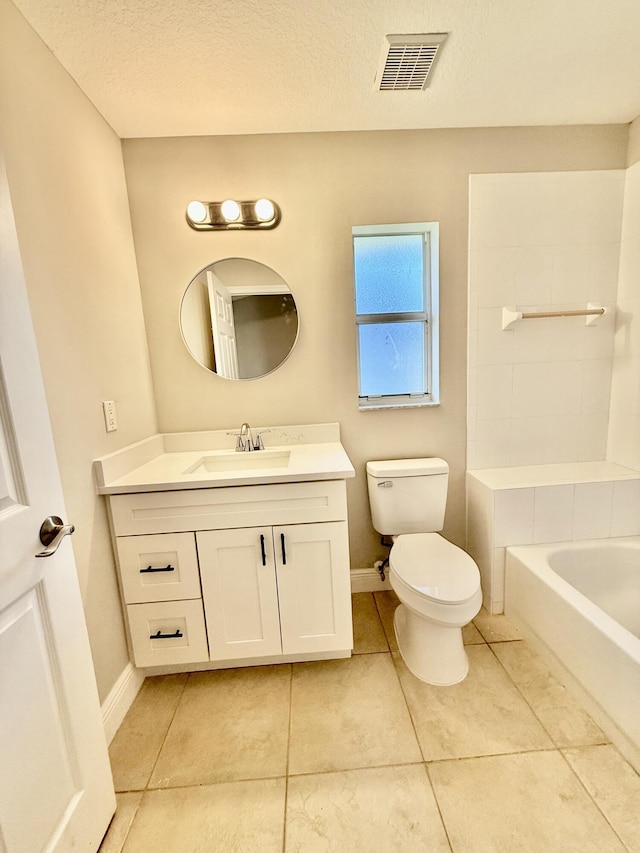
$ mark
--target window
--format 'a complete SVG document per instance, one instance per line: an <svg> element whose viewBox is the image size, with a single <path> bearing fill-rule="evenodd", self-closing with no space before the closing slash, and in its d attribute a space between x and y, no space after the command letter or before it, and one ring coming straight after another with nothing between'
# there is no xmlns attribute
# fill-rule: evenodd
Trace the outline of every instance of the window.
<svg viewBox="0 0 640 853"><path fill-rule="evenodd" d="M359 226L353 228L354 268L360 409L431 405L439 404L438 335L438 223L414 223L405 225Z"/></svg>

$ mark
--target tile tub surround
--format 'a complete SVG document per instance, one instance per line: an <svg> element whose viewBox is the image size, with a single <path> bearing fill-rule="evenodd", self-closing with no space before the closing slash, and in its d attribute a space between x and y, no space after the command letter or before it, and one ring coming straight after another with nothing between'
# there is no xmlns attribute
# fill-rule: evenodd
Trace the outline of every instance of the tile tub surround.
<svg viewBox="0 0 640 853"><path fill-rule="evenodd" d="M485 608L493 614L502 613L504 608L504 578L506 546L640 535L640 472L608 462L583 462L467 471L467 550L480 568Z"/></svg>
<svg viewBox="0 0 640 853"><path fill-rule="evenodd" d="M253 669L148 678L110 747L119 806L100 853L146 853L153 849L176 849L181 853L249 851L344 851L355 850L450 853L570 850L640 853L640 779L559 682L545 668L504 616L490 616L484 609L464 633L473 668L468 681L447 689L419 683L406 669L389 641L389 617L398 601L392 591L353 596L356 647L352 660L271 667L259 686ZM279 756L268 777L262 758L270 748L261 734L266 717ZM197 711L204 696L215 697L215 713ZM158 768L183 765L172 780ZM253 746L243 749L240 740L243 730ZM262 689L268 680L273 689L267 701ZM255 764L246 758L257 747L261 742ZM322 722L318 706L326 705L327 719ZM202 770L216 763L215 778ZM137 742L143 736L147 747L138 752ZM153 787L162 774L168 784Z"/></svg>
<svg viewBox="0 0 640 853"><path fill-rule="evenodd" d="M615 313L625 180L625 170L471 175L469 181L469 310L468 467L473 469L607 459L607 437L615 332ZM502 308L509 305L526 312L584 309L590 301L606 307L609 311L590 327L582 317L523 320L507 331L502 330Z"/></svg>

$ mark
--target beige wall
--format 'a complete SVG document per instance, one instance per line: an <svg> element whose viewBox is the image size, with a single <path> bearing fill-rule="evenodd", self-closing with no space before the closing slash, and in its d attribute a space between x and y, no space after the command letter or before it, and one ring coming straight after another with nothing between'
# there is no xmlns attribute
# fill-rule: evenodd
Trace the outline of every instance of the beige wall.
<svg viewBox="0 0 640 853"><path fill-rule="evenodd" d="M73 541L100 695L103 700L128 662L128 658L104 503L94 492L91 460L156 431L155 413L119 139L8 0L0 0L0 143L5 157L19 240L69 520L77 526ZM106 435L100 401L113 398L117 405L119 431Z"/></svg>
<svg viewBox="0 0 640 853"><path fill-rule="evenodd" d="M464 494L466 393L468 177L470 173L624 168L626 160L627 126L340 133L134 140L124 141L125 164L160 427L161 431L237 427L244 421L257 425L340 421L343 441L358 473L348 488L352 568L369 566L384 553L370 525L364 468L367 459L440 455L449 461L452 473L445 534L455 542L464 543ZM441 240L441 407L425 409L358 412L357 401L351 242L351 225L439 220ZM293 292L300 312L300 335L294 353L276 373L257 381L234 383L209 374L192 360L181 341L177 320L180 297L191 277L209 262L240 255L267 263L285 278ZM185 206L190 199L253 198L264 195L275 199L283 210L282 224L272 232L206 233L192 231L184 221Z"/></svg>

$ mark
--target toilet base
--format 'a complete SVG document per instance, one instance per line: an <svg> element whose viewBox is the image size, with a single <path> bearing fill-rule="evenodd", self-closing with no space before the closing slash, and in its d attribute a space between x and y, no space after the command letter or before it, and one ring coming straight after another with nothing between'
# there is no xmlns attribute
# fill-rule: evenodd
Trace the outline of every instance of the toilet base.
<svg viewBox="0 0 640 853"><path fill-rule="evenodd" d="M430 622L412 612L404 604L400 604L395 611L394 626L399 651L408 669L418 678L426 683L438 686L449 686L459 683L466 677L469 667L467 655L463 644L461 627L440 625Z"/></svg>

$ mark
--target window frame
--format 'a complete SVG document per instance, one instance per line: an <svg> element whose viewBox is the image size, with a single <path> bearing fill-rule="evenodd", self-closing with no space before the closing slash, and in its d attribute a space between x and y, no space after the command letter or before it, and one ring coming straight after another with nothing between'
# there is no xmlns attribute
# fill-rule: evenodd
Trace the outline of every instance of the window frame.
<svg viewBox="0 0 640 853"><path fill-rule="evenodd" d="M358 393L358 408L362 411L391 408L435 406L440 404L439 374L439 222L421 222L380 225L352 226L354 308L355 312ZM354 238L359 237L377 237L421 234L423 241L423 270L424 312L357 314L356 302ZM361 381L360 326L374 323L411 322L424 322L425 392L388 395L360 395Z"/></svg>

